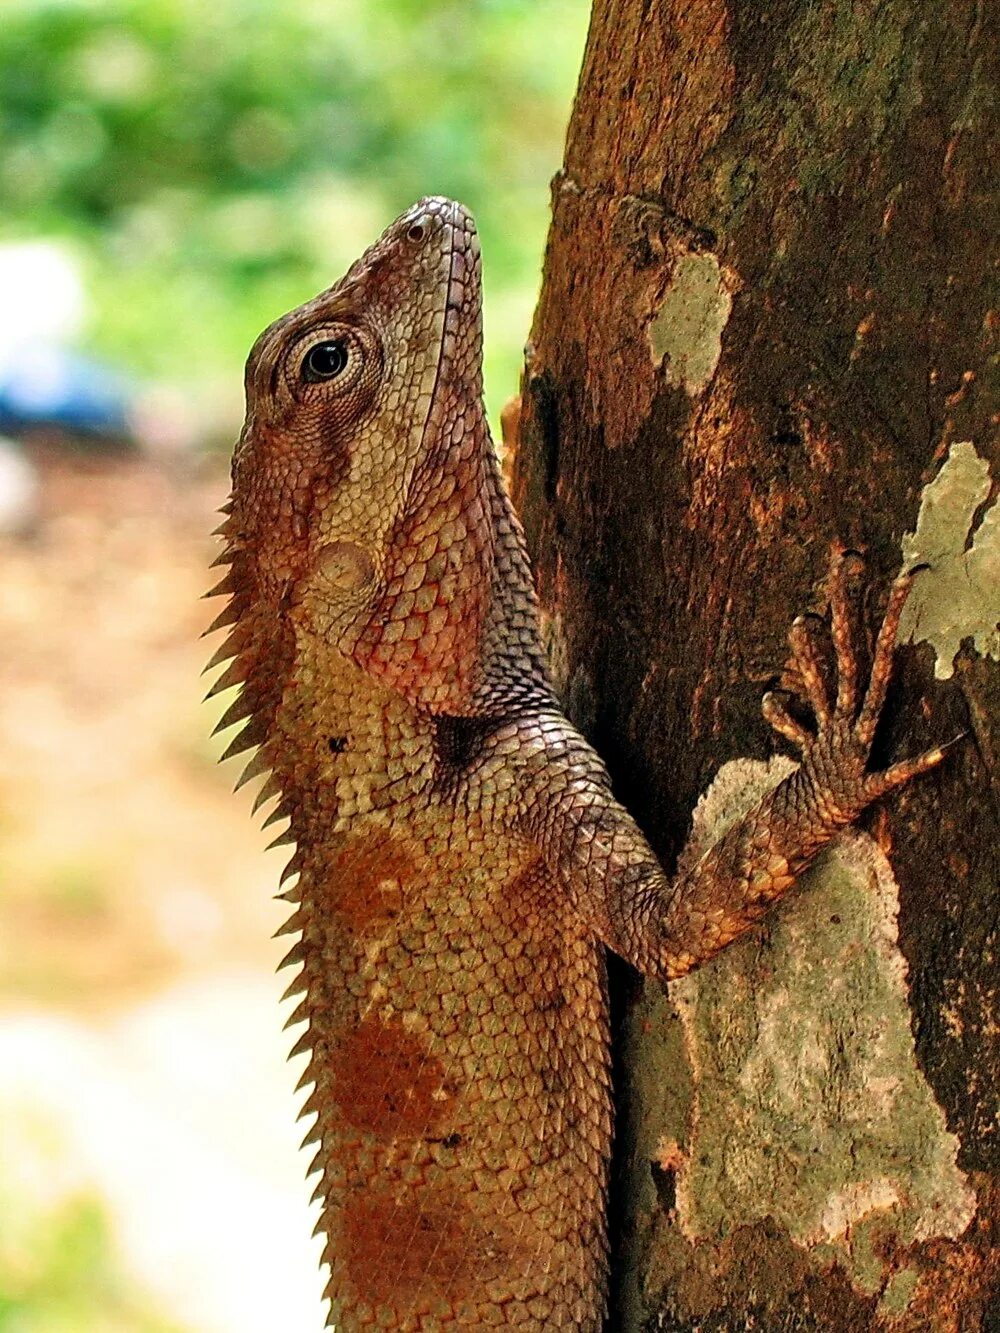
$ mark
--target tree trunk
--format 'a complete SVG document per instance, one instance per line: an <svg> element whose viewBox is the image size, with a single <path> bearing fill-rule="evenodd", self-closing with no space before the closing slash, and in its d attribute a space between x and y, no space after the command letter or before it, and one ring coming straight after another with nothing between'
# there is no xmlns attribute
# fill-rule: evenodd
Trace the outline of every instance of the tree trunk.
<svg viewBox="0 0 1000 1333"><path fill-rule="evenodd" d="M698 796L713 788L695 823L710 835L730 806L775 777L762 763L774 750L758 701L786 664L785 634L796 612L819 608L831 542L864 551L868 565L862 620L871 634L888 580L905 561L931 564L918 578L875 761L883 763L968 732L942 768L871 812L761 929L665 995L618 970L621 1069L614 1228L617 1330L998 1330L998 1124L998 600L1000 585L997 346L999 9L976 0L780 0L767 6L742 0L597 0L562 171L557 178L543 289L526 365L513 485L535 560L554 664L571 714L607 759L617 787L669 867L687 835Z"/></svg>

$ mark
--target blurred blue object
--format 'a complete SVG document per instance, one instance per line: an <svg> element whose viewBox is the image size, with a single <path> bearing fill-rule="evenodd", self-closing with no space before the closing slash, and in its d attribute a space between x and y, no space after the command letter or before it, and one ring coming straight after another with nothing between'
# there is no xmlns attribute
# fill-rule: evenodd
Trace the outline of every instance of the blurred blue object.
<svg viewBox="0 0 1000 1333"><path fill-rule="evenodd" d="M131 441L130 412L136 390L127 378L104 364L56 345L40 343L12 351L0 363L0 431L16 435L35 428L53 427L68 432Z"/></svg>

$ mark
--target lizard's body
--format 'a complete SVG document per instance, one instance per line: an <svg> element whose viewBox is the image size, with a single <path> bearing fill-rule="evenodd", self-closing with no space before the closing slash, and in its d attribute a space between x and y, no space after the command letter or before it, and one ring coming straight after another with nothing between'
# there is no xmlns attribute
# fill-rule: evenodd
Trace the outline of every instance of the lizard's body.
<svg viewBox="0 0 1000 1333"><path fill-rule="evenodd" d="M296 847L292 952L308 1068L330 1276L331 1318L341 1330L520 1327L598 1330L606 1304L606 1198L611 1128L605 946L651 975L678 976L716 952L760 917L829 838L881 792L939 760L939 751L878 775L864 772L905 585L895 587L866 702L859 708L845 619L843 561L833 579L833 628L840 675L836 706L827 701L811 638L796 626L795 657L820 730L813 738L773 700L766 707L776 728L804 749L803 764L679 881L669 885L640 831L613 798L603 765L559 711L547 676L521 531L502 486L481 406L479 256L472 219L456 203L427 199L401 217L336 286L267 329L247 362L247 422L234 460L232 512L225 523L228 607L217 623L234 627L215 660L235 659L216 687L245 683L223 722L250 719L228 753L260 746L247 773L272 772L261 796L278 795Z"/></svg>
<svg viewBox="0 0 1000 1333"><path fill-rule="evenodd" d="M573 912L528 840L499 838L491 813L479 810L481 781L465 776L458 785L440 762L439 730L405 700L333 651L320 664L321 688L286 693L278 723L289 739L279 748L302 764L301 734L315 737L297 820L300 907L291 923L303 931L301 982L316 1089L306 1105L317 1112L328 1238L336 1327L366 1327L388 1308L394 1329L432 1327L450 1320L480 1328L510 1299L540 1327L555 1327L572 1312L572 1327L597 1328L593 1298L604 1277L603 1206L610 1141L607 1030L603 951ZM350 746L332 754L327 734L350 738ZM283 785L296 782L279 759L274 769Z"/></svg>

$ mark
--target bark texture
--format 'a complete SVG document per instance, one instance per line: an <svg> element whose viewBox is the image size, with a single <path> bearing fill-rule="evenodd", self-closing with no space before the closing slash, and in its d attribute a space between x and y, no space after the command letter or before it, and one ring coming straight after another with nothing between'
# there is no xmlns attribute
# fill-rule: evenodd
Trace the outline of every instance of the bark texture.
<svg viewBox="0 0 1000 1333"><path fill-rule="evenodd" d="M1000 1203L998 964L998 601L1000 559L998 338L1000 10L971 0L862 2L597 0L562 171L558 177L542 295L528 351L512 481L537 571L554 662L571 713L608 760L619 790L669 866L676 858L702 794L694 837L708 839L776 773L758 701L783 670L791 616L818 606L832 541L864 551L871 578L862 616L870 633L887 582L906 558L932 565L920 576L877 759L902 757L966 730L969 734L943 769L878 810L766 927L665 997L623 978L621 1102L616 1173L616 1328L688 1330L1000 1330L997 1234Z"/></svg>

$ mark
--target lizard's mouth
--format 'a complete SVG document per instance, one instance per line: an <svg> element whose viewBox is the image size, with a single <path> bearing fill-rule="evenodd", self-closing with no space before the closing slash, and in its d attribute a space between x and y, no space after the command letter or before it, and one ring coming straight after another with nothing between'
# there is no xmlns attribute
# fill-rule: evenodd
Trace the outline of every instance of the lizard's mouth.
<svg viewBox="0 0 1000 1333"><path fill-rule="evenodd" d="M446 309L478 314L480 295L480 250L477 230L471 214L459 203L453 201L451 225L451 260Z"/></svg>

